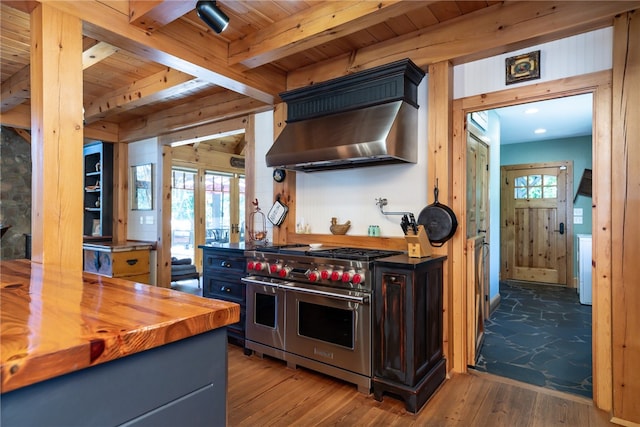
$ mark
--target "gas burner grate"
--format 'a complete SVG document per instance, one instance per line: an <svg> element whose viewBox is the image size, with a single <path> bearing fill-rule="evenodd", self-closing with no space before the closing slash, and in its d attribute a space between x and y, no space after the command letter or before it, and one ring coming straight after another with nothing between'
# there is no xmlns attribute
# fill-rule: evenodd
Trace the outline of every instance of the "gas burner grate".
<svg viewBox="0 0 640 427"><path fill-rule="evenodd" d="M363 261L367 261L400 254L401 252L397 251L381 250L358 248L332 248L334 249L318 250L314 250L309 253L310 254L317 257L339 259Z"/></svg>

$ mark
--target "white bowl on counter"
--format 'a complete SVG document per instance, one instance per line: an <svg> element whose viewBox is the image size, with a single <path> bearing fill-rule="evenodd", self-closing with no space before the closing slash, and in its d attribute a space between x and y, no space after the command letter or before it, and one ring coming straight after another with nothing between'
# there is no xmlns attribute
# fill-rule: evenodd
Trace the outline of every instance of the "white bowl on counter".
<svg viewBox="0 0 640 427"><path fill-rule="evenodd" d="M313 250L318 249L322 247L322 244L320 243L313 243L308 245L310 246L309 247Z"/></svg>

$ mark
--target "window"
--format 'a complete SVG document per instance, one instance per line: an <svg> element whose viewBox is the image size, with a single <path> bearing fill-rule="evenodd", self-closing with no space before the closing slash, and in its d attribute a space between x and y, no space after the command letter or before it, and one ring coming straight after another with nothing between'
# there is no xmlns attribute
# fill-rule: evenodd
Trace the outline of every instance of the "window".
<svg viewBox="0 0 640 427"><path fill-rule="evenodd" d="M553 199L557 198L557 188L558 184L556 175L549 175L531 174L533 175L518 176L514 182L514 195L515 199Z"/></svg>
<svg viewBox="0 0 640 427"><path fill-rule="evenodd" d="M239 233L239 240L244 241L245 195L245 179L243 175L214 172L206 172L205 177L205 210L206 232L205 243L225 243L229 242L233 233Z"/></svg>
<svg viewBox="0 0 640 427"><path fill-rule="evenodd" d="M172 257L181 258L189 258L194 259L194 222L195 212L194 208L195 196L195 183L196 171L177 169L172 169L171 226L172 237L171 248L171 253Z"/></svg>

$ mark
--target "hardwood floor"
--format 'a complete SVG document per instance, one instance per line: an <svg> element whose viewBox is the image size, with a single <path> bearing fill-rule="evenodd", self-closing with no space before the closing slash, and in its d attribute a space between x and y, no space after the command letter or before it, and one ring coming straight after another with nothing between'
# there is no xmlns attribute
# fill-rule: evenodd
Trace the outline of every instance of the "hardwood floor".
<svg viewBox="0 0 640 427"><path fill-rule="evenodd" d="M418 414L407 413L401 400L385 395L382 402L377 402L373 397L358 393L354 385L301 368L295 370L287 368L285 363L268 357L245 356L241 348L229 344L228 426L430 426L541 426L610 426L607 414L594 408L590 400L476 372L465 375L455 375L446 381Z"/></svg>

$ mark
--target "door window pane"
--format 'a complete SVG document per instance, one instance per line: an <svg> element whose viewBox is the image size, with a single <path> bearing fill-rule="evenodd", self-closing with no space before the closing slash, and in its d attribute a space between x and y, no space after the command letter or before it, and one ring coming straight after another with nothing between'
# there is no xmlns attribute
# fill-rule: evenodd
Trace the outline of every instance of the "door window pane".
<svg viewBox="0 0 640 427"><path fill-rule="evenodd" d="M553 198L557 198L557 186L558 184L557 177L553 175L540 175L536 174L532 175L516 177L514 181L514 199L532 199Z"/></svg>
<svg viewBox="0 0 640 427"><path fill-rule="evenodd" d="M171 224L171 233L172 237L171 246L171 256L179 259L186 258L194 259L194 218L195 214L194 207L194 185L196 172L187 170L172 169Z"/></svg>
<svg viewBox="0 0 640 427"><path fill-rule="evenodd" d="M207 173L205 176L205 192L206 208L205 212L206 224L206 243L225 243L229 242L231 205L230 200L231 175L218 173Z"/></svg>
<svg viewBox="0 0 640 427"><path fill-rule="evenodd" d="M245 224L245 197L246 191L245 176L241 174L238 179L239 195L239 207L238 205L239 213L239 218L238 222L239 226L239 241L242 242L244 241Z"/></svg>

